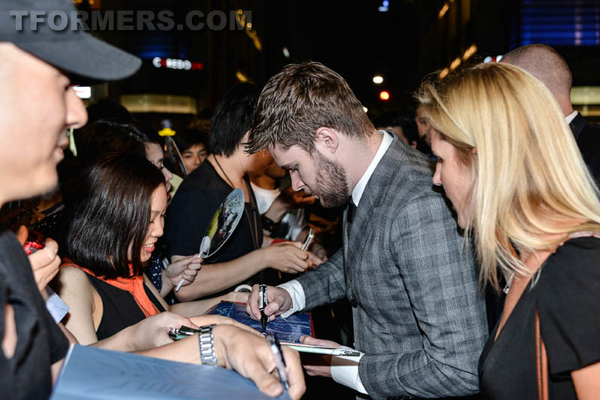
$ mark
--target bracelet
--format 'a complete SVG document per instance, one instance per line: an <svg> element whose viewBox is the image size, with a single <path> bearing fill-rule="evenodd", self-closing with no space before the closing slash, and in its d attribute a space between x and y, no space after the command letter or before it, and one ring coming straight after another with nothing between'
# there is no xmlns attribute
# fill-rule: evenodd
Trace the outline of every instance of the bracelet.
<svg viewBox="0 0 600 400"><path fill-rule="evenodd" d="M272 233L279 227L280 223L281 222L275 222L269 218L264 215L261 216L261 221L264 229Z"/></svg>
<svg viewBox="0 0 600 400"><path fill-rule="evenodd" d="M217 366L217 360L214 346L213 327L216 325L208 325L200 327L198 337L199 342L200 358L203 365Z"/></svg>

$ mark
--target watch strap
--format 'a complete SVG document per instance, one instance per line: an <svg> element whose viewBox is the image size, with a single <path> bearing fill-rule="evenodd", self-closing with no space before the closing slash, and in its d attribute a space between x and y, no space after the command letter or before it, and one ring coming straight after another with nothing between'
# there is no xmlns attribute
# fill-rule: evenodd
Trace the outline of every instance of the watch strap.
<svg viewBox="0 0 600 400"><path fill-rule="evenodd" d="M200 327L198 335L200 354L200 358L203 365L208 365L217 366L217 360L215 352L213 332L213 327L216 325L208 325Z"/></svg>

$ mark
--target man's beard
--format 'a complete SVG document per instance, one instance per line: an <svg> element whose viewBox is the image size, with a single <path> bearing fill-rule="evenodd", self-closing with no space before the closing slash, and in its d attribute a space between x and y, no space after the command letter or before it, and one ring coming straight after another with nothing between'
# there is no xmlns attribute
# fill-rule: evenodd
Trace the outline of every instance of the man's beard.
<svg viewBox="0 0 600 400"><path fill-rule="evenodd" d="M332 208L347 204L350 199L348 184L345 172L342 166L325 158L318 151L314 151L314 159L316 163L316 187L312 191L320 200L323 207Z"/></svg>

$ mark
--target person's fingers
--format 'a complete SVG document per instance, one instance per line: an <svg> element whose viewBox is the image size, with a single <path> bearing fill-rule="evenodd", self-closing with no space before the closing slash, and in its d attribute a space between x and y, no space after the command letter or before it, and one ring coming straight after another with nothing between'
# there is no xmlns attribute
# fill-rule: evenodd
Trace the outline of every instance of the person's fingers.
<svg viewBox="0 0 600 400"><path fill-rule="evenodd" d="M312 337L307 335L302 335L299 339L301 343L306 344L315 344L317 343L313 343L317 340L316 339ZM314 341L312 340L314 339Z"/></svg>
<svg viewBox="0 0 600 400"><path fill-rule="evenodd" d="M262 359L262 365L249 366L248 371L247 369L248 376L256 385L260 391L272 397L276 397L283 393L283 387L279 380L275 376L270 374L267 368L268 367ZM257 359L257 363L259 362Z"/></svg>
<svg viewBox="0 0 600 400"><path fill-rule="evenodd" d="M254 284L252 290L252 291L248 299L246 307L246 311L248 315L252 318L256 320L260 320L260 313L258 305L258 292L259 284Z"/></svg>
<svg viewBox="0 0 600 400"><path fill-rule="evenodd" d="M192 270L198 271L199 270L202 268L202 263L197 260L199 259L195 259L187 265L187 269Z"/></svg>
<svg viewBox="0 0 600 400"><path fill-rule="evenodd" d="M191 327L191 323L193 326L193 321L190 319L174 313L167 311L159 314L164 320L162 323L169 328L178 328L183 325Z"/></svg>
<svg viewBox="0 0 600 400"><path fill-rule="evenodd" d="M281 307L281 303L278 301L272 301L265 307L264 312L266 316L276 315L277 312L278 314ZM260 316L260 311L259 314Z"/></svg>
<svg viewBox="0 0 600 400"><path fill-rule="evenodd" d="M295 259L292 264L293 265L289 265L297 272L304 272L309 266L309 262L308 264L307 260L299 259Z"/></svg>
<svg viewBox="0 0 600 400"><path fill-rule="evenodd" d="M193 281L197 275L199 271L195 270L186 269L183 273L182 275L183 279L185 279Z"/></svg>
<svg viewBox="0 0 600 400"><path fill-rule="evenodd" d="M306 390L306 387L300 362L300 357L298 352L287 348L283 348L284 357L286 361L286 368L290 385L288 393L292 399L300 399Z"/></svg>
<svg viewBox="0 0 600 400"><path fill-rule="evenodd" d="M48 249L47 250L52 252L55 256L58 252L58 244L55 240L51 238L47 238L45 241L45 244L44 249Z"/></svg>
<svg viewBox="0 0 600 400"><path fill-rule="evenodd" d="M290 266L290 273L298 273L303 272L308 268L308 264L304 262L296 262L291 265Z"/></svg>
<svg viewBox="0 0 600 400"><path fill-rule="evenodd" d="M16 235L17 239L22 246L24 245L27 240L28 234L28 230L26 226L24 225L20 225L16 233Z"/></svg>
<svg viewBox="0 0 600 400"><path fill-rule="evenodd" d="M306 335L302 335L300 338L300 342L304 344L322 346L331 347L336 348L341 346L337 343L333 341L314 338L314 337Z"/></svg>
<svg viewBox="0 0 600 400"><path fill-rule="evenodd" d="M308 252L309 258L310 260L313 264L318 265L322 264L324 261L319 257L315 254L311 252Z"/></svg>
<svg viewBox="0 0 600 400"><path fill-rule="evenodd" d="M37 251L29 256L30 263L34 271L49 267L56 268L60 265L60 258L56 255L57 246L54 250L51 245L50 247L45 247Z"/></svg>

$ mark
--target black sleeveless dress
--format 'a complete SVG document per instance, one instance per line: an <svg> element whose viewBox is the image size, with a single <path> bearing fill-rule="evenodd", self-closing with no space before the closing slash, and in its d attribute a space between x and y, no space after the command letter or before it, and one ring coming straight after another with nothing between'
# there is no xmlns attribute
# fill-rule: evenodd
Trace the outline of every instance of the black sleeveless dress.
<svg viewBox="0 0 600 400"><path fill-rule="evenodd" d="M107 338L117 333L123 329L135 324L146 318L143 312L137 304L132 294L124 290L119 289L91 275L86 274L91 283L101 297L103 308L103 314L102 319L96 333L99 341ZM164 308L149 289L144 282L144 289L149 298L160 312L165 312Z"/></svg>

